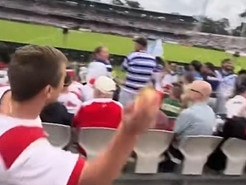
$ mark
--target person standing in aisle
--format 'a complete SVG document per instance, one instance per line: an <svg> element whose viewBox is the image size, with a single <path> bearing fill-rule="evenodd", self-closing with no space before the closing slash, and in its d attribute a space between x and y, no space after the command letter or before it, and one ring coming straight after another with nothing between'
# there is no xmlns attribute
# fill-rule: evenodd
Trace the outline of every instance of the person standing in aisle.
<svg viewBox="0 0 246 185"><path fill-rule="evenodd" d="M88 65L87 72L87 83L92 79L96 79L101 76L106 76L112 78L112 65L110 64L109 57L109 52L108 48L103 46L98 46L94 51L94 60Z"/></svg>
<svg viewBox="0 0 246 185"><path fill-rule="evenodd" d="M151 82L154 71L157 65L156 61L154 56L152 56L146 52L147 50L147 41L146 39L142 37L137 37L139 38L134 39L135 45L135 51L127 56L123 62L123 68L126 72L126 78L121 88L119 99L120 103L124 106L130 102L133 101L136 95L140 89L145 87Z"/></svg>

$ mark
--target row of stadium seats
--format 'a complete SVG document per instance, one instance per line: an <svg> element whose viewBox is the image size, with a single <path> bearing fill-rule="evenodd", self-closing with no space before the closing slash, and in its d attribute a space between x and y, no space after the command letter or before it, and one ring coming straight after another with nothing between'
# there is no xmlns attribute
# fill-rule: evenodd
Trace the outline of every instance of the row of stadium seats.
<svg viewBox="0 0 246 185"><path fill-rule="evenodd" d="M137 157L135 171L135 173L146 174L152 174L157 173L159 163L164 160L162 154L167 151L172 141L174 134L173 132L158 130L151 130L140 137L134 149ZM213 136L190 136L180 144L179 149L184 157L181 173L185 175L203 175L203 170L208 158L220 144L224 138ZM99 128L85 128L78 131L77 143L86 151L88 160L95 158L102 149L106 147L116 130L115 129ZM234 138L230 138L221 147L221 149L227 158L227 163L225 171L224 169L224 174L229 175L241 175L243 174L246 162L246 141L241 140ZM62 148L66 147L70 143L72 136L72 132L70 127L66 126L49 123L43 123L44 128L49 135L49 140L52 145Z"/></svg>

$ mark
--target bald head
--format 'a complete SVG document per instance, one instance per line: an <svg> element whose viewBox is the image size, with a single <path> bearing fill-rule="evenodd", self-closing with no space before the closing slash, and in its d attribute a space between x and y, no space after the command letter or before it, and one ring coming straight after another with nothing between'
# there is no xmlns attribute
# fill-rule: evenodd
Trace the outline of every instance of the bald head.
<svg viewBox="0 0 246 185"><path fill-rule="evenodd" d="M197 80L195 81L191 84L191 88L190 88L193 93L194 91L194 93L202 95L202 96L199 97L202 97L198 99L203 100L207 100L210 96L212 92L212 88L210 84L207 82L201 80ZM194 95L192 95L197 97L196 100L199 96Z"/></svg>

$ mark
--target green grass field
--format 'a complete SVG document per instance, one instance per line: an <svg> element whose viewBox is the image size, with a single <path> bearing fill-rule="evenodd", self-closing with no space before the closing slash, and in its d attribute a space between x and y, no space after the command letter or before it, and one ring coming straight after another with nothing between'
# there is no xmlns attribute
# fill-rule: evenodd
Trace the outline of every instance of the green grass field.
<svg viewBox="0 0 246 185"><path fill-rule="evenodd" d="M76 31L70 31L68 35L64 36L61 29L59 28L49 26L39 25L1 20L0 21L0 41L8 41L20 43L25 43L41 45L49 45L62 48L78 49L79 50L91 51L99 45L103 45L107 46L112 54L126 55L133 50L133 46L131 38L106 34L88 32ZM222 52L212 50L193 47L184 46L172 44L164 44L164 50L165 52L163 56L165 60L178 61L182 62L187 63L195 59L199 60L203 62L213 62L216 66L220 65L220 61L225 58L232 58L232 55ZM235 59L237 70L241 68L246 68L246 57L242 57Z"/></svg>

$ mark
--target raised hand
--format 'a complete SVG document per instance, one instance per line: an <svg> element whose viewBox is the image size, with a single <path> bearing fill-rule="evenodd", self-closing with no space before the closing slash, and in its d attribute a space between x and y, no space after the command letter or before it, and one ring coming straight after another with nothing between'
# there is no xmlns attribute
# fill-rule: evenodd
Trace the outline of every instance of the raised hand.
<svg viewBox="0 0 246 185"><path fill-rule="evenodd" d="M130 134L140 134L146 131L155 125L159 109L160 96L158 94L154 89L150 88L146 88L139 92L139 94L136 99L135 102L125 107L123 115L123 128Z"/></svg>

